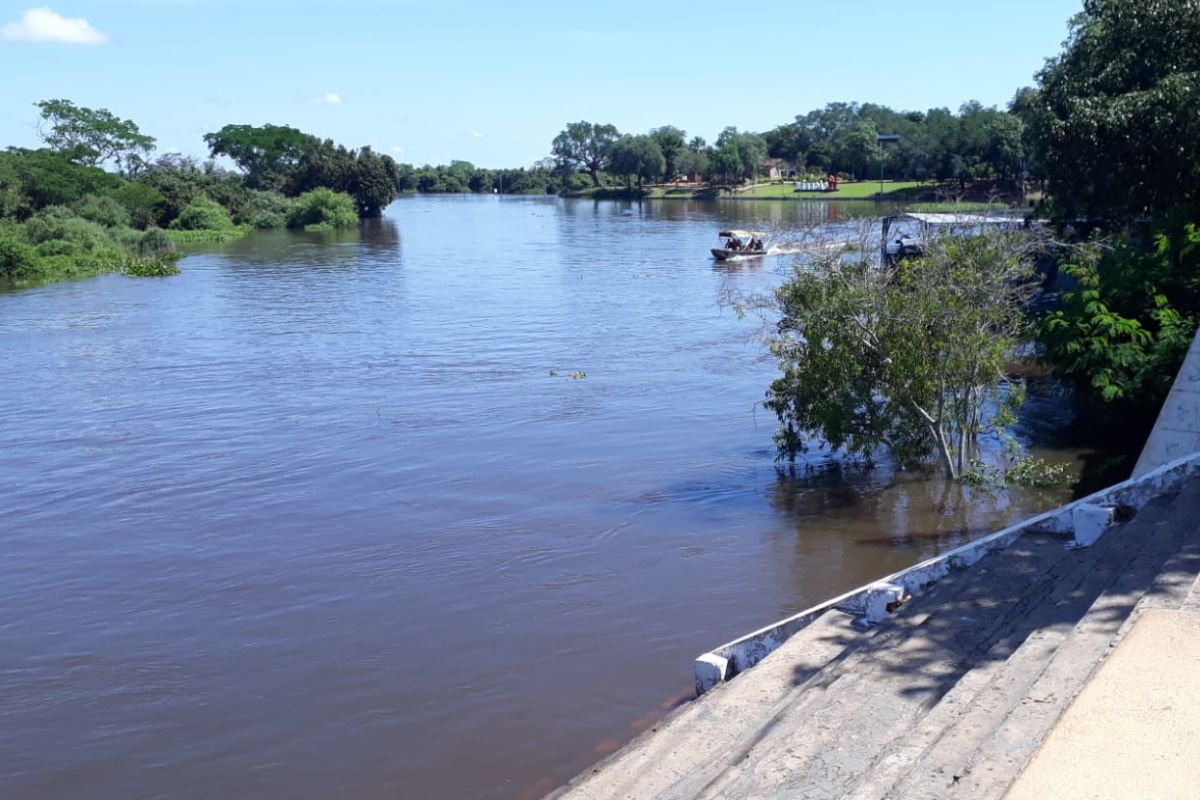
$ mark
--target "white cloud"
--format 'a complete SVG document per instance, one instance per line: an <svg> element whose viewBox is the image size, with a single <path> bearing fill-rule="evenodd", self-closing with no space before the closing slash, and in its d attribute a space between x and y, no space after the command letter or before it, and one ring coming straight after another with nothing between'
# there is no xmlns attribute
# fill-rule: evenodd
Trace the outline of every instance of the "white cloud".
<svg viewBox="0 0 1200 800"><path fill-rule="evenodd" d="M484 138L485 134L478 130L472 129L467 132L467 135L471 138L476 139L480 139Z"/></svg>
<svg viewBox="0 0 1200 800"><path fill-rule="evenodd" d="M0 41L38 43L87 44L105 44L109 42L109 36L95 28L84 18L72 18L64 17L44 6L27 10L19 21L7 23L0 28Z"/></svg>
<svg viewBox="0 0 1200 800"><path fill-rule="evenodd" d="M339 105L343 102L343 98L339 93L333 92L329 92L312 98L311 102L315 104L326 105Z"/></svg>
<svg viewBox="0 0 1200 800"><path fill-rule="evenodd" d="M393 145L391 148L391 152L396 155L402 155L404 152L404 147L400 145Z"/></svg>

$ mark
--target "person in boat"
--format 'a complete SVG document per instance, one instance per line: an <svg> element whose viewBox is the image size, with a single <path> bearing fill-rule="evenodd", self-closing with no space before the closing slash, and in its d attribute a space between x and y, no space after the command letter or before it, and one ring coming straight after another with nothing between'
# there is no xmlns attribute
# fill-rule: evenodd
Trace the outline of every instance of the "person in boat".
<svg viewBox="0 0 1200 800"><path fill-rule="evenodd" d="M727 244L727 250L734 251L741 249L741 244L740 240L735 237L730 237Z"/></svg>

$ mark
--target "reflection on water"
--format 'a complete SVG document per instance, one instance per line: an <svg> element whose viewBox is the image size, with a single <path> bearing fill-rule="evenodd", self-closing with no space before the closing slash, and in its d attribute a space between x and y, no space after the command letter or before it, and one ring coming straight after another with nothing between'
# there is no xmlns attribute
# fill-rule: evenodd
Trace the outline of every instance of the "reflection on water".
<svg viewBox="0 0 1200 800"><path fill-rule="evenodd" d="M345 235L262 233L189 257L177 279L138 281L115 276L0 295L0 369L6 377L6 413L0 420L0 473L7 477L0 576L0 676L0 796L7 798L209 797L507 798L539 795L644 728L689 691L691 658L703 649L1064 498L1062 493L987 494L882 464L868 473L815 458L792 473L778 471L770 445L773 421L758 405L774 369L755 340L755 324L719 304L722 291L768 291L785 259L738 271L714 271L706 246L721 225L843 224L873 205L751 202L599 203L577 199L404 198L380 221ZM1046 437L1049 458L1070 461L1081 455ZM1020 432L1026 439L1055 429L1030 421ZM1039 417L1060 407L1051 396L1036 408Z"/></svg>

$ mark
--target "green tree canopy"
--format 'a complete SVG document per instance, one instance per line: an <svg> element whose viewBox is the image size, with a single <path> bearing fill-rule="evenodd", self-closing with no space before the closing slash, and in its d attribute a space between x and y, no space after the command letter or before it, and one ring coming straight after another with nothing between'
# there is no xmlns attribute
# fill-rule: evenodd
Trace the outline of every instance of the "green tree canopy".
<svg viewBox="0 0 1200 800"><path fill-rule="evenodd" d="M1167 215L1189 220L1200 219L1200 5L1192 0L1085 0L1083 11L1074 18L1064 52L1049 61L1038 75L1038 90L1034 98L1021 97L1021 105L1059 213L1064 217L1084 215L1130 220L1149 215Z"/></svg>
<svg viewBox="0 0 1200 800"><path fill-rule="evenodd" d="M134 171L154 149L155 139L141 133L139 128L132 120L121 119L106 109L92 109L76 105L66 99L53 99L34 103L41 113L38 131L46 145L74 162L87 166L96 167L111 161L121 170Z"/></svg>
<svg viewBox="0 0 1200 800"><path fill-rule="evenodd" d="M213 157L227 156L245 173L247 182L251 188L277 190L282 188L315 138L295 128L270 124L259 126L231 124L223 127L218 132L206 133L203 137Z"/></svg>
<svg viewBox="0 0 1200 800"><path fill-rule="evenodd" d="M70 205L90 194L103 194L117 189L122 183L120 178L97 167L85 166L54 150L42 149L35 150L11 149L0 154L0 207L6 208L6 216L24 218L43 208L54 205Z"/></svg>
<svg viewBox="0 0 1200 800"><path fill-rule="evenodd" d="M622 137L612 145L610 159L610 169L616 173L636 178L640 189L645 180L654 180L663 174L666 164L664 156L657 142L653 137L645 135L627 135Z"/></svg>
<svg viewBox="0 0 1200 800"><path fill-rule="evenodd" d="M605 167L612 147L620 135L616 127L610 124L600 124L583 121L569 124L554 138L552 145L552 153L559 161L586 172L590 175L594 187L600 185L599 172Z"/></svg>
<svg viewBox="0 0 1200 800"><path fill-rule="evenodd" d="M793 458L817 441L870 462L880 447L889 447L900 461L935 456L950 478L962 477L975 437L986 428L1003 428L1012 422L1011 412L1022 393L1006 379L1005 368L1024 325L1022 280L1030 272L1021 259L1023 244L1008 235L939 238L928 240L926 256L888 269L836 253L797 266L794 276L776 291L781 320L771 347L783 373L772 384L764 404L776 412L781 426L775 439L783 456Z"/></svg>
<svg viewBox="0 0 1200 800"><path fill-rule="evenodd" d="M680 173L679 162L680 154L686 151L686 132L673 126L668 125L650 130L650 138L657 144L665 162L663 173L668 180L672 180Z"/></svg>
<svg viewBox="0 0 1200 800"><path fill-rule="evenodd" d="M711 162L711 167L727 181L732 180L740 181L757 175L768 155L767 140L756 134L739 132L735 126L727 126L716 139L716 153Z"/></svg>

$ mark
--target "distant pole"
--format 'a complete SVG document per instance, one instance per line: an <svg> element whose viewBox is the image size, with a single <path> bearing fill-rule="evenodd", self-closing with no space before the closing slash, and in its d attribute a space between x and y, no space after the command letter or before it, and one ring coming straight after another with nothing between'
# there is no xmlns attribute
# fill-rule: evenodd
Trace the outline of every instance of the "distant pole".
<svg viewBox="0 0 1200 800"><path fill-rule="evenodd" d="M877 138L877 149L879 160L879 189L878 198L882 199L883 192L884 170L884 157L885 145L898 143L902 137L897 134L880 134Z"/></svg>

